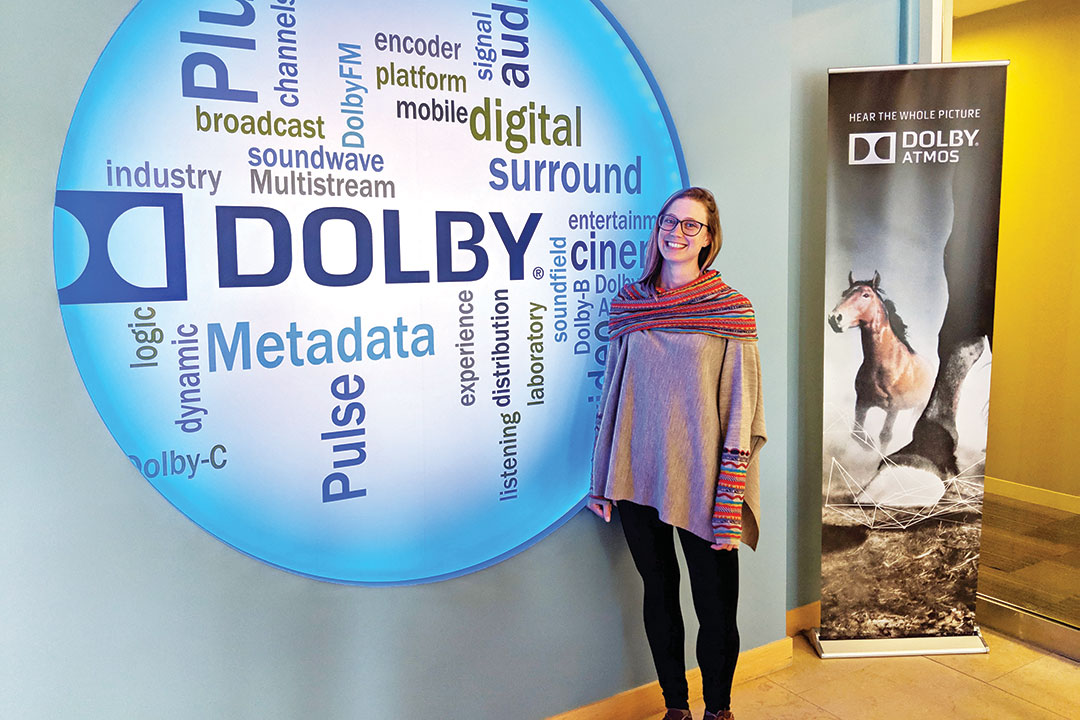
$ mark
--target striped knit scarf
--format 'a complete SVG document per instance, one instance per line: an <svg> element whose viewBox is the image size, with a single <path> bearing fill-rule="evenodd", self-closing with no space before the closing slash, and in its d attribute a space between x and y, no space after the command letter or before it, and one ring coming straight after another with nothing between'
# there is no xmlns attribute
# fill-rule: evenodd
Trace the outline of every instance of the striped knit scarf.
<svg viewBox="0 0 1080 720"><path fill-rule="evenodd" d="M687 285L670 290L655 290L640 283L626 284L612 303L609 324L609 336L613 339L634 331L647 330L700 333L730 339L753 341L757 339L754 312L749 300L725 283L717 270L709 270Z"/></svg>

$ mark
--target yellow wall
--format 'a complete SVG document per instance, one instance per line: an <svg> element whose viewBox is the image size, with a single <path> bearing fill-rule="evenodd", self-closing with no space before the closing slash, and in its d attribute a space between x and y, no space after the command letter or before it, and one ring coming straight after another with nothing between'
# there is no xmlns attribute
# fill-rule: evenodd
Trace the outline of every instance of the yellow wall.
<svg viewBox="0 0 1080 720"><path fill-rule="evenodd" d="M1031 0L954 21L952 56L954 61L1009 59L1006 108L1005 141L992 382L987 455L988 490L996 478L1022 495L1012 483L1030 487L1026 499L1073 507L1078 499L1055 494L1080 495L1080 196L1080 3L1075 0Z"/></svg>

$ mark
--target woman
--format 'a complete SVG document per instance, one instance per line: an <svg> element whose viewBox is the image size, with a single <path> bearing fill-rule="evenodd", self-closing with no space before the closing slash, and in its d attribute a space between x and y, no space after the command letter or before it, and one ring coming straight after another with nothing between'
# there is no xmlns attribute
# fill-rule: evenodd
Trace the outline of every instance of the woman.
<svg viewBox="0 0 1080 720"><path fill-rule="evenodd" d="M722 236L715 200L708 190L694 187L677 192L664 203L651 235L642 279L625 286L611 305L606 373L598 415L589 509L608 522L616 502L630 551L644 584L644 624L667 709L665 720L690 719L684 657L684 629L679 600L679 574L673 538L677 533L687 561L694 606L700 625L696 648L703 681L706 720L734 717L729 710L731 685L739 650L736 616L738 589L738 546L742 543L756 549L759 511L757 452L766 440L754 314L750 301L725 284L716 270L706 270L721 248Z"/></svg>

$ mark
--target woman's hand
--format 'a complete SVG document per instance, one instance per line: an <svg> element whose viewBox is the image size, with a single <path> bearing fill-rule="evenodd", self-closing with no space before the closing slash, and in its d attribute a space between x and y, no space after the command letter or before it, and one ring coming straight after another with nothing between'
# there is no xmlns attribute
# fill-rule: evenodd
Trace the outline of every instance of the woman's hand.
<svg viewBox="0 0 1080 720"><path fill-rule="evenodd" d="M610 522L611 518L611 512L612 504L610 500L603 498L590 497L586 504L588 509L606 522Z"/></svg>
<svg viewBox="0 0 1080 720"><path fill-rule="evenodd" d="M724 544L714 544L709 547L714 550L738 550L738 543L726 543Z"/></svg>

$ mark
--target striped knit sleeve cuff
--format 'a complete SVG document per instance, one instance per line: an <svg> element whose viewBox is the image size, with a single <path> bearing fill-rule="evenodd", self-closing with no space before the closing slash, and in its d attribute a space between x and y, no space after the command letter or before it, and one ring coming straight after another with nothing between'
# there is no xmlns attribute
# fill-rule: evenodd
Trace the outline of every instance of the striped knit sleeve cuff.
<svg viewBox="0 0 1080 720"><path fill-rule="evenodd" d="M712 522L715 544L729 544L738 545L742 532L741 521L746 472L750 457L750 452L739 448L724 448L721 458L721 468L718 480Z"/></svg>

